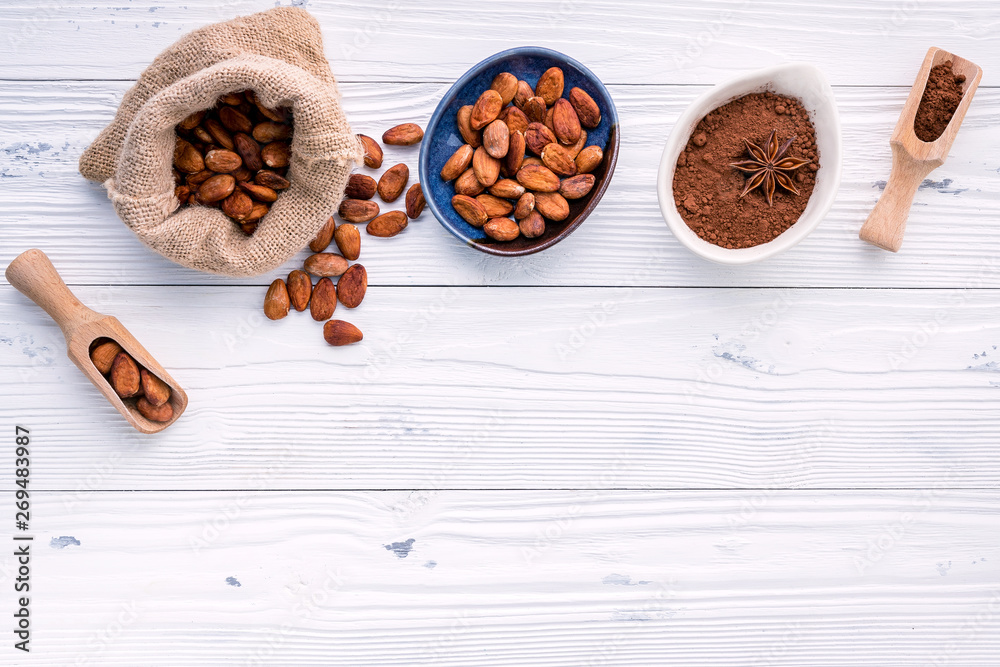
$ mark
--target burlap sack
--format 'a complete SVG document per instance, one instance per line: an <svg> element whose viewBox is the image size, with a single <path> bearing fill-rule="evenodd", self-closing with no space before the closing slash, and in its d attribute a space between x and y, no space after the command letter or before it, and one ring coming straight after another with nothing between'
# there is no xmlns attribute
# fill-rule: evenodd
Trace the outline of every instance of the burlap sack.
<svg viewBox="0 0 1000 667"><path fill-rule="evenodd" d="M188 34L157 57L125 95L114 120L81 156L79 168L84 178L104 184L119 216L148 247L183 266L229 276L255 276L277 267L303 248L315 235L338 206L354 162L362 160L363 152L341 109L335 80L325 57L319 25L307 11L284 7L208 26ZM280 195L253 235L248 237L217 208L181 205L174 195L172 164L176 124L192 112L211 107L222 93L252 89L267 107L289 106L293 111L294 131L288 177L292 185Z"/></svg>

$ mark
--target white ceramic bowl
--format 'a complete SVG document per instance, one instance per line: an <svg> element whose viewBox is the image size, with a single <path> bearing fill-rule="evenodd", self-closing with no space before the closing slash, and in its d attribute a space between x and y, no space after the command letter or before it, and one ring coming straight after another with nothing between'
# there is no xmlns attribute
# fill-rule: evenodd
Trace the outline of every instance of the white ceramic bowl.
<svg viewBox="0 0 1000 667"><path fill-rule="evenodd" d="M790 63L756 71L716 86L694 101L679 118L664 148L658 174L658 196L661 212L671 230L684 246L699 256L718 263L734 265L757 262L791 248L811 233L825 216L835 200L841 176L842 142L839 116L832 89L820 70L806 63ZM813 192L802 215L790 228L768 243L741 249L728 249L707 242L690 229L676 209L672 186L677 159L699 121L715 108L744 95L767 90L800 99L815 128L820 164Z"/></svg>

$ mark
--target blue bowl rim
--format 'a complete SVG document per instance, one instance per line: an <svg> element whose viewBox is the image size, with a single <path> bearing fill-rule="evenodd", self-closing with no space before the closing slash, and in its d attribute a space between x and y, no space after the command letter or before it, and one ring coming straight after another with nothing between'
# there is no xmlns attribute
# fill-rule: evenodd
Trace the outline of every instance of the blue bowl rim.
<svg viewBox="0 0 1000 667"><path fill-rule="evenodd" d="M600 200L610 182L617 160L617 154L620 142L618 113L613 99L604 84L590 69L571 57L549 48L536 46L520 46L504 50L491 55L471 67L459 77L442 97L425 127L428 132L440 123L445 109L458 92L485 67L514 55L539 55L560 60L583 72L608 101L610 124L609 145L606 153L609 160L605 176L598 185L588 206L559 234L538 245L519 251L506 251L482 245L462 235L448 223L431 196L425 197L426 205L443 228L467 245L487 253L502 256L517 256L535 253L550 247L567 236L581 224ZM418 176L421 183L429 182L429 140L421 143L418 167Z"/></svg>

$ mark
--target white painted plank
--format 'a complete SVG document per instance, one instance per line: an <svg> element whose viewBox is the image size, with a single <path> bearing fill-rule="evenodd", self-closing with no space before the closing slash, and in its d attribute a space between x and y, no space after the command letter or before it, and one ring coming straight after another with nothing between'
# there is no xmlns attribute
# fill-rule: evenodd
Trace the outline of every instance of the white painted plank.
<svg viewBox="0 0 1000 667"><path fill-rule="evenodd" d="M45 492L34 496L32 619L34 634L30 664L171 665L454 665L637 666L684 665L954 665L992 667L1000 661L1000 557L997 492L601 492L590 489L572 492L300 493L92 493L82 498ZM0 563L9 579L13 560L6 551Z"/></svg>
<svg viewBox="0 0 1000 667"><path fill-rule="evenodd" d="M992 290L778 290L538 288L372 288L360 309L336 313L364 330L366 340L348 348L330 348L322 341L320 325L301 313L274 324L260 315L263 287L78 287L80 299L118 317L190 393L187 415L154 438L136 434L65 358L59 331L41 311L8 286L0 291L0 369L0 422L31 427L38 443L34 461L39 486L46 489L493 488L725 488L914 487L943 483L957 487L995 486L1000 474L999 292Z"/></svg>
<svg viewBox="0 0 1000 667"><path fill-rule="evenodd" d="M567 0L540 3L534 0L508 0L502 3L474 3L451 0L418 3L393 0L361 3L344 1L300 3L315 15L323 28L326 53L338 78L355 81L452 81L481 59L507 48L533 43L557 49L585 63L607 83L715 83L738 73L791 60L813 61L837 84L910 85L928 45L941 45L985 66L996 58L995 36L1000 17L1000 7L991 0L924 0L920 2L856 0L792 3L782 0L703 0L620 2L612 0ZM275 0L191 0L181 3L135 0L128 2L5 2L0 32L5 79L133 79L156 55L183 34L205 24L273 7Z"/></svg>
<svg viewBox="0 0 1000 667"><path fill-rule="evenodd" d="M364 257L373 285L684 285L705 286L1000 287L995 248L1000 247L997 198L1000 140L993 123L1000 110L1000 90L981 88L953 148L951 159L932 175L933 182L917 194L902 252L894 256L861 243L856 233L880 194L878 184L889 176L890 153L887 140L906 94L905 89L841 88L836 92L843 116L846 156L841 194L830 215L810 238L787 254L756 266L727 268L705 262L685 250L669 232L656 204L655 179L662 144L678 114L703 88L686 86L613 86L612 90L623 120L623 146L614 182L594 215L567 240L540 254L520 259L494 258L469 249L446 232L428 212L399 237L387 240L364 237ZM85 182L76 171L78 155L110 118L128 83L5 83L0 84L0 124L9 129L0 145L0 215L3 219L0 261L5 264L20 251L34 245L47 250L70 283L109 284L218 284L238 282L264 284L292 267L249 281L232 281L180 268L146 250L116 218L100 187ZM425 123L445 87L440 84L347 84L342 86L348 114L357 130L378 136L389 125L410 120ZM416 173L417 149L389 149L385 166L404 159Z"/></svg>
<svg viewBox="0 0 1000 667"><path fill-rule="evenodd" d="M186 271L148 253L116 220L101 192L75 174L77 155L112 115L122 93L153 56L188 29L274 5L271 0L88 3L6 2L0 18L0 240L0 264L30 245L47 248L85 302L120 317L191 392L191 410L177 426L152 439L132 432L65 358L58 329L8 286L0 288L0 421L33 429L33 654L12 664L191 665L243 664L348 665L995 665L1000 663L1000 522L997 291L997 286L997 88L982 88L948 162L918 196L902 254L893 257L860 244L855 235L889 171L888 136L925 47L939 44L985 65L996 60L999 6L990 0L901 2L649 2L365 3L302 1L323 23L327 47L355 128L376 135L395 121L425 121L449 82L480 58L508 46L536 43L567 51L610 83L623 120L623 150L616 182L596 215L568 241L539 256L508 262L465 250L427 216L398 239L364 244L373 286L364 307L343 316L365 329L364 344L331 350L306 314L271 324L258 314L266 277L236 282ZM705 264L680 249L658 215L653 186L660 148L682 108L710 82L789 59L814 61L838 86L848 158L841 197L821 229L797 250L762 266L733 270ZM664 286L946 288L868 291L832 289L655 289ZM0 559L0 587L9 592L14 562L7 550ZM654 491L730 487L745 491Z"/></svg>

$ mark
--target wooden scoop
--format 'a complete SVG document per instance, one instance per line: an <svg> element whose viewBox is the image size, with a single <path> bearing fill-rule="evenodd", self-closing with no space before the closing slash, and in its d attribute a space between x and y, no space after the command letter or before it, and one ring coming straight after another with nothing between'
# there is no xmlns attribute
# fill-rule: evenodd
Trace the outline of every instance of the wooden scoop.
<svg viewBox="0 0 1000 667"><path fill-rule="evenodd" d="M46 255L38 249L30 249L13 260L6 270L6 277L9 283L45 310L61 328L67 342L67 355L135 429L143 433L151 434L161 431L176 421L186 408L188 401L186 394L177 383L116 318L98 313L84 306L70 291ZM167 384L171 390L170 403L173 409L173 417L167 422L155 422L147 419L138 412L131 400L127 402L120 398L90 359L91 344L102 337L114 340L139 364Z"/></svg>
<svg viewBox="0 0 1000 667"><path fill-rule="evenodd" d="M859 233L861 239L886 250L897 252L902 243L906 222L913 198L924 178L933 170L944 163L976 90L982 75L982 69L972 62L932 46L927 53L890 140L893 156L893 163L889 179L883 193ZM954 73L966 75L961 102L943 133L934 142L924 142L917 137L914 130L914 121L931 69L949 60L952 60Z"/></svg>

